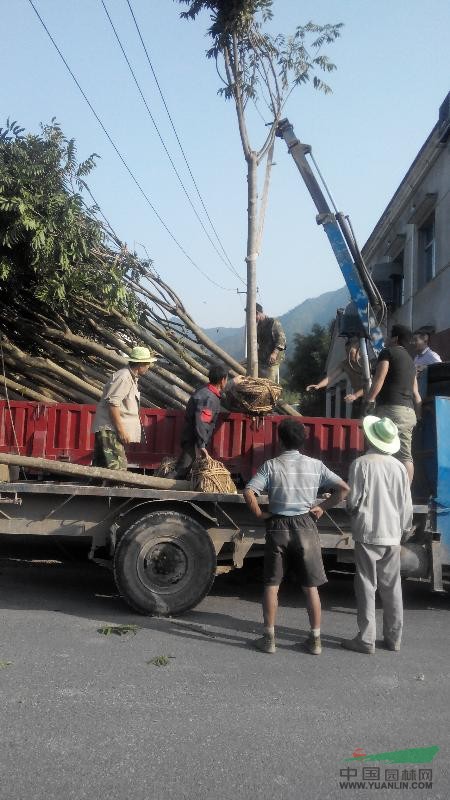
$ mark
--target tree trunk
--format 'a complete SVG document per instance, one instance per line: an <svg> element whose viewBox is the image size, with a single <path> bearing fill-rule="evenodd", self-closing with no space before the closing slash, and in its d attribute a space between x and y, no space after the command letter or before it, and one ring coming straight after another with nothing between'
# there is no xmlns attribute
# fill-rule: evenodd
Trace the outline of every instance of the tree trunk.
<svg viewBox="0 0 450 800"><path fill-rule="evenodd" d="M245 370L241 364L208 337L199 326L195 324L193 320L183 311L179 308L177 308L177 314L178 316L194 334L200 342L212 352L216 356L227 365L237 374L245 375Z"/></svg>
<svg viewBox="0 0 450 800"><path fill-rule="evenodd" d="M27 369L41 371L48 374L49 373L59 379L77 389L80 389L99 399L101 398L102 392L85 381L72 374L58 365L48 358L32 356L24 352L7 340L2 340L3 349L15 359L18 364L26 367Z"/></svg>
<svg viewBox="0 0 450 800"><path fill-rule="evenodd" d="M260 205L258 223L258 234L257 247L258 255L261 251L261 245L263 232L264 228L266 211L267 209L270 183L271 173L273 163L274 145L276 140L273 140L269 148L267 155L262 196Z"/></svg>
<svg viewBox="0 0 450 800"><path fill-rule="evenodd" d="M257 205L258 196L257 189L257 154L252 151L247 161L248 203L248 222L247 245L247 310L246 314L247 328L247 375L258 378L257 335L257 331L255 311L256 301L256 268L258 241L258 228Z"/></svg>
<svg viewBox="0 0 450 800"><path fill-rule="evenodd" d="M0 389L6 385L6 388L12 390L18 395L22 395L21 399L25 398L42 403L51 404L57 402L44 395L30 389L4 376L0 379Z"/></svg>
<svg viewBox="0 0 450 800"><path fill-rule="evenodd" d="M88 466L46 459L0 453L0 464L5 464L22 467L26 469L85 478L87 482L93 478L97 478L136 487L158 489L169 489L183 491L190 490L190 483L185 481L148 476L123 470L113 470L105 468Z"/></svg>

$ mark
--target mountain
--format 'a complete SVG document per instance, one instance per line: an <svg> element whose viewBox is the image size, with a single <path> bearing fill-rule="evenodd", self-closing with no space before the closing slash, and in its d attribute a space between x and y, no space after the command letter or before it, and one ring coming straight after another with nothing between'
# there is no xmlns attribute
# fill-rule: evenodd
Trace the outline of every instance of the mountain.
<svg viewBox="0 0 450 800"><path fill-rule="evenodd" d="M306 334L310 332L314 323L325 325L335 318L337 308L345 307L349 300L349 294L346 286L340 289L325 293L315 298L309 298L279 317L287 337L287 355L289 358L293 343L295 333ZM232 356L240 361L244 356L244 327L239 328L219 327L204 330L206 334ZM266 312L270 315L270 308Z"/></svg>

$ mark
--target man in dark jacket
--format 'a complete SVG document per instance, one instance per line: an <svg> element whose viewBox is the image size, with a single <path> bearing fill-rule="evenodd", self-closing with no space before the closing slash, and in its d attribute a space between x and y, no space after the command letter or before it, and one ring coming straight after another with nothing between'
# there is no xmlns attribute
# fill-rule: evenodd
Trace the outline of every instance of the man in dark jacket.
<svg viewBox="0 0 450 800"><path fill-rule="evenodd" d="M195 458L202 454L208 453L206 449L214 431L221 404L221 395L227 383L227 369L224 364L216 363L209 368L209 384L196 390L189 400L186 409L184 426L181 438L182 451L175 468L175 478L185 479Z"/></svg>

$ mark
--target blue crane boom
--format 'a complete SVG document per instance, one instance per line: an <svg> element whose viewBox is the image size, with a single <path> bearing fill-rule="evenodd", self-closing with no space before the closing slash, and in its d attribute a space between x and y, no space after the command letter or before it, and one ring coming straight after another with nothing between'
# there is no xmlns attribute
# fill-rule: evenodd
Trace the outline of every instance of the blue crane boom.
<svg viewBox="0 0 450 800"><path fill-rule="evenodd" d="M292 124L286 118L278 123L277 136L284 139L318 211L317 223L323 226L346 283L360 322L359 330L354 333L360 337L360 347L366 381L366 386L370 385L370 374L367 350L367 341L371 343L374 352L378 356L384 346L383 335L380 325L386 313L385 305L375 284L364 262L347 217L337 210L324 182L323 182L335 210L331 209L306 156L312 154L310 146L299 141L295 135Z"/></svg>

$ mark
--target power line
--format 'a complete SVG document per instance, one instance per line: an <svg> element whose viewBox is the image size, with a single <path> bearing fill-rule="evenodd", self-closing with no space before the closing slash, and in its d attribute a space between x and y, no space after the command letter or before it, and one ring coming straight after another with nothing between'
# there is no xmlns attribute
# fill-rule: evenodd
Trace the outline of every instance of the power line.
<svg viewBox="0 0 450 800"><path fill-rule="evenodd" d="M228 263L222 254L218 249L205 226L187 190L172 158L155 120L150 109L124 47L104 1L100 0L106 15L133 79L160 141L167 156L174 172L189 203L198 221L216 253L229 270ZM232 269L233 273L240 279L240 276Z"/></svg>
<svg viewBox="0 0 450 800"><path fill-rule="evenodd" d="M56 50L83 97L119 158L135 184L161 224L179 249L191 264L211 283L217 287L224 290L234 292L234 289L222 286L209 276L191 257L172 232L148 197L141 184L127 163L84 91L45 23L32 0L28 0L40 22Z"/></svg>
<svg viewBox="0 0 450 800"><path fill-rule="evenodd" d="M149 65L173 131L194 186L204 211L218 242L221 249L231 269L238 279L245 285L245 282L239 274L232 262L223 244L215 226L210 216L203 198L198 186L174 123L154 68L147 48L144 41L140 28L135 16L130 0L126 0Z"/></svg>

